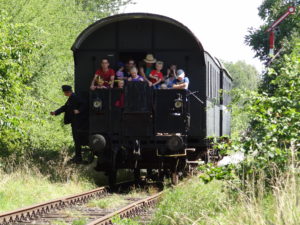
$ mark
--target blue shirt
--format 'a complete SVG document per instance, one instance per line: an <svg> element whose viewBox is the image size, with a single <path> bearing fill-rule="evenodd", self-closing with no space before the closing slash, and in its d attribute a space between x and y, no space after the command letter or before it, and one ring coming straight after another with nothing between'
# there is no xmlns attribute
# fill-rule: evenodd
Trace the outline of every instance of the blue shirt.
<svg viewBox="0 0 300 225"><path fill-rule="evenodd" d="M187 84L185 89L188 89L189 84L189 80L188 77L184 77L183 80L179 81L181 80L175 79L173 82L173 84L177 84L175 85L186 83Z"/></svg>
<svg viewBox="0 0 300 225"><path fill-rule="evenodd" d="M172 88L173 84L175 80L175 78L173 77L171 77L165 80L165 84L167 85L167 88Z"/></svg>

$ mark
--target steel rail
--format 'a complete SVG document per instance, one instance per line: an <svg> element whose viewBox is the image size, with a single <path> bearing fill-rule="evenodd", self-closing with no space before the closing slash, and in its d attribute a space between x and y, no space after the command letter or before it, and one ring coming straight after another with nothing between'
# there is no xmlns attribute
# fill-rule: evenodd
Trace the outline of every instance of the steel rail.
<svg viewBox="0 0 300 225"><path fill-rule="evenodd" d="M111 225L112 223L112 218L118 215L122 218L127 218L134 217L138 215L147 208L148 208L155 205L159 200L164 192L163 191L156 194L141 200L139 200L127 206L114 212L107 214L107 215L100 218L89 223L87 224L90 225Z"/></svg>
<svg viewBox="0 0 300 225"><path fill-rule="evenodd" d="M109 188L106 186L98 188L80 194L76 194L61 198L34 205L17 210L10 211L0 214L0 225L5 225L16 222L20 221L29 220L45 214L50 212L50 211L59 209L79 203L84 203L88 201L93 198L104 196L107 194Z"/></svg>

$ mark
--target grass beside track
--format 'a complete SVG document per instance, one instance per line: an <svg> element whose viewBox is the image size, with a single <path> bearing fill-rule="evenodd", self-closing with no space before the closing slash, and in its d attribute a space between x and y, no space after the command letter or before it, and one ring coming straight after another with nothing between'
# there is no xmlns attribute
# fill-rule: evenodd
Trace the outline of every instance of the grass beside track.
<svg viewBox="0 0 300 225"><path fill-rule="evenodd" d="M107 178L103 172L97 172L93 169L96 165L96 159L92 164L86 165L79 165L67 163L70 158L60 153L59 156L54 159L41 159L37 162L33 163L28 161L22 164L6 163L0 164L0 213L21 208L51 200L65 196L76 194L96 188L107 184ZM118 174L118 181L122 181L132 179L130 172L121 169ZM129 197L142 196L146 195L142 190L136 189L131 191ZM95 201L94 203L104 206L110 204L104 201L100 202ZM118 199L113 199L114 202L118 202ZM149 193L156 190L148 190Z"/></svg>
<svg viewBox="0 0 300 225"><path fill-rule="evenodd" d="M174 224L179 225L196 224L207 224L211 225L215 224L234 225L247 224L251 225L278 224L285 224L294 225L299 224L300 218L300 210L299 199L300 199L298 175L292 174L284 174L276 183L270 192L266 192L266 190L258 185L255 190L250 188L246 191L239 190L238 188L232 189L236 185L221 181L216 181L206 184L202 183L199 178L194 178L188 181L186 184L167 191L155 214L151 224L170 225ZM231 189L225 188L228 184Z"/></svg>
<svg viewBox="0 0 300 225"><path fill-rule="evenodd" d="M71 164L67 162L70 160L69 152L63 151L58 152L53 151L51 152L40 152L34 156L30 155L21 159L9 158L5 160L0 158L0 213L25 207L61 197L79 193L93 189L102 186L107 185L108 181L103 172L98 172L93 169L96 165L96 159L92 164L84 165ZM121 181L130 179L127 171L120 171L118 174L118 180Z"/></svg>
<svg viewBox="0 0 300 225"><path fill-rule="evenodd" d="M3 212L29 206L33 204L40 203L67 195L78 193L95 188L95 185L90 182L84 180L76 179L71 179L66 182L51 182L48 178L41 174L35 172L18 170L9 174L5 173L0 170L0 212Z"/></svg>

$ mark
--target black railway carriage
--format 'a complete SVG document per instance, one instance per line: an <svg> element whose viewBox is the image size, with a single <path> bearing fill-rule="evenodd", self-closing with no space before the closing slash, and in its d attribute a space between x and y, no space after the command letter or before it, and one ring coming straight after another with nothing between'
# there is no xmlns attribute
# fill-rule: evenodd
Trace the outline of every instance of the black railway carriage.
<svg viewBox="0 0 300 225"><path fill-rule="evenodd" d="M188 161L194 161L200 158L207 148L206 136L230 135L230 114L225 107L231 99L226 93L221 93L220 89L231 90L231 77L218 61L205 52L201 44L189 29L182 24L170 18L160 15L141 13L130 13L117 15L105 18L94 23L81 33L72 47L75 64L75 88L76 92L90 99L89 129L90 143L104 161L101 166L109 170L112 180L117 168L133 168L136 172L141 168L171 170L176 181L177 172L181 170L186 166ZM142 82L128 82L124 90L112 89L89 91L90 83L101 59L108 58L113 68L118 62L132 58L138 61L144 58L147 53L152 53L158 59L163 61L167 64L173 63L184 69L190 81L189 90L154 90ZM117 108L114 104L123 92L125 99L124 109Z"/></svg>

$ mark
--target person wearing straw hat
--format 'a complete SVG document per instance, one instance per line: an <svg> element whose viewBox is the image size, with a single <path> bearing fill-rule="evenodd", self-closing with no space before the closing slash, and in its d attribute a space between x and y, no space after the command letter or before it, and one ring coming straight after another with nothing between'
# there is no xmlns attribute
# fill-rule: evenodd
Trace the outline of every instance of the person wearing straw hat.
<svg viewBox="0 0 300 225"><path fill-rule="evenodd" d="M151 72L154 68L153 66L156 61L157 61L152 54L147 54L144 60L143 60L145 64L146 65L142 66L140 68L139 67L140 73L143 77L149 84L151 87L152 83L151 81L150 83L149 76Z"/></svg>

